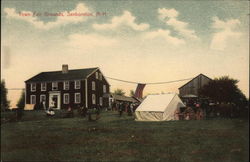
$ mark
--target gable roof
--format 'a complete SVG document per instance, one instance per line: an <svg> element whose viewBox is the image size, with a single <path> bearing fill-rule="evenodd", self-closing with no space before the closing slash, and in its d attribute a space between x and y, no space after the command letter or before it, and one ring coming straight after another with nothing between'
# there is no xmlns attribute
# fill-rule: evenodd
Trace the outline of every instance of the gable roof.
<svg viewBox="0 0 250 162"><path fill-rule="evenodd" d="M99 68L97 67L93 68L79 69L72 70L68 70L68 73L64 73L63 75L62 71L56 71L46 72L42 72L27 80L24 82L33 82L50 81L54 81L71 80L81 80L86 78L92 73Z"/></svg>
<svg viewBox="0 0 250 162"><path fill-rule="evenodd" d="M112 94L112 97L116 100L124 101L129 102L137 102L137 100L136 100L132 97L123 96L114 94Z"/></svg>
<svg viewBox="0 0 250 162"><path fill-rule="evenodd" d="M193 79L189 81L185 84L178 88L179 89L180 89L185 86L189 83L192 82L192 81L200 76L203 76L209 79L209 80L213 80L212 79L203 74L199 74L199 75L193 78Z"/></svg>

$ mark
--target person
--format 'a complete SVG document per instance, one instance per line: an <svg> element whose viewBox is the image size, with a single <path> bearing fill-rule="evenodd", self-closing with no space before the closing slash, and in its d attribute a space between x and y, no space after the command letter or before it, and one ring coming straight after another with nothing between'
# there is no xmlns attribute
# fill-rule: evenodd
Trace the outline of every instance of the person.
<svg viewBox="0 0 250 162"><path fill-rule="evenodd" d="M67 112L67 116L69 117L73 117L74 116L73 111L73 110L69 105Z"/></svg>
<svg viewBox="0 0 250 162"><path fill-rule="evenodd" d="M88 121L93 121L92 116L91 117L92 113L92 109L90 107L87 111L88 117Z"/></svg>
<svg viewBox="0 0 250 162"><path fill-rule="evenodd" d="M124 104L122 102L121 103L120 102L118 107L119 113L119 117L121 117L123 112L123 108Z"/></svg>
<svg viewBox="0 0 250 162"><path fill-rule="evenodd" d="M101 109L99 104L97 104L96 113L96 119L97 121L100 117L100 109Z"/></svg>
<svg viewBox="0 0 250 162"><path fill-rule="evenodd" d="M49 109L45 111L47 116L54 116L55 114L55 113L51 107Z"/></svg>
<svg viewBox="0 0 250 162"><path fill-rule="evenodd" d="M132 103L128 103L127 110L128 116L132 116L132 114L133 110L131 109Z"/></svg>
<svg viewBox="0 0 250 162"><path fill-rule="evenodd" d="M82 114L80 114L84 117L86 117L87 113L87 108L83 106L82 109Z"/></svg>
<svg viewBox="0 0 250 162"><path fill-rule="evenodd" d="M130 105L130 109L131 113L134 113L134 103L131 103Z"/></svg>

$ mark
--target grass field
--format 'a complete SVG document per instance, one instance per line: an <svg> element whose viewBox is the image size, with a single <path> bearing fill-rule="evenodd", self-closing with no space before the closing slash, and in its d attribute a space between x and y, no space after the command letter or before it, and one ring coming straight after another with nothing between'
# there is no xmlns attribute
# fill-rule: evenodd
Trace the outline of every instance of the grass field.
<svg viewBox="0 0 250 162"><path fill-rule="evenodd" d="M114 112L102 112L101 119L96 122L88 122L86 118L75 117L75 118L62 119L57 117L53 118L49 118L39 111L25 112L22 121L7 123L1 125L1 160L6 161L105 161L166 161L170 162L174 161L193 162L229 162L249 162L248 154L249 147L248 121L239 119L219 119L196 121L180 121L158 122L137 122L131 117L125 115L121 118Z"/></svg>

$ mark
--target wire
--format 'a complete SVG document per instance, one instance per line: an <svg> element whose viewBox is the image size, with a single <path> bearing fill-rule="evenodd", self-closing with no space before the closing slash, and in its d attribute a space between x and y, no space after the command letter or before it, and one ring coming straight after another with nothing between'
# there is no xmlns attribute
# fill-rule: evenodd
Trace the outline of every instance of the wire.
<svg viewBox="0 0 250 162"><path fill-rule="evenodd" d="M188 80L194 79L192 78L184 79L171 81L159 82L155 82L143 83L131 81L123 80L115 78L109 77L106 76L106 78L113 80L124 82L128 83L137 84L148 84L146 85L151 84L165 84L170 83L183 81Z"/></svg>
<svg viewBox="0 0 250 162"><path fill-rule="evenodd" d="M155 82L143 83L131 81L128 81L115 78L109 77L106 76L106 78L113 80L114 80L127 83L136 84L146 84L147 85L152 84L150 85L155 84L165 84L177 82L188 80L190 80L194 78L183 79L170 81L160 82ZM24 90L24 88L7 88L7 90Z"/></svg>

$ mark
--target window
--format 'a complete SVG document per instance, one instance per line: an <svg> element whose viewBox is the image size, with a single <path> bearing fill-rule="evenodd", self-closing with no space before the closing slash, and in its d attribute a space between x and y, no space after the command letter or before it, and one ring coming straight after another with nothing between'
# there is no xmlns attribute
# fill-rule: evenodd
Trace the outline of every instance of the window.
<svg viewBox="0 0 250 162"><path fill-rule="evenodd" d="M31 90L32 92L36 91L36 83L31 83Z"/></svg>
<svg viewBox="0 0 250 162"><path fill-rule="evenodd" d="M96 98L95 94L92 94L92 104L96 104Z"/></svg>
<svg viewBox="0 0 250 162"><path fill-rule="evenodd" d="M78 80L76 81L75 82L75 89L80 89L80 81Z"/></svg>
<svg viewBox="0 0 250 162"><path fill-rule="evenodd" d="M99 73L99 79L102 80L102 73Z"/></svg>
<svg viewBox="0 0 250 162"><path fill-rule="evenodd" d="M93 80L92 82L92 90L96 90L95 86L95 82Z"/></svg>
<svg viewBox="0 0 250 162"><path fill-rule="evenodd" d="M75 103L80 103L80 93L75 93Z"/></svg>
<svg viewBox="0 0 250 162"><path fill-rule="evenodd" d="M69 104L69 94L68 93L64 94L63 104L64 103L65 104Z"/></svg>
<svg viewBox="0 0 250 162"><path fill-rule="evenodd" d="M96 75L96 79L98 79L98 72L96 72L95 75Z"/></svg>
<svg viewBox="0 0 250 162"><path fill-rule="evenodd" d="M40 103L44 101L46 101L46 95L40 95Z"/></svg>
<svg viewBox="0 0 250 162"><path fill-rule="evenodd" d="M64 90L69 90L69 81L65 81L64 84Z"/></svg>
<svg viewBox="0 0 250 162"><path fill-rule="evenodd" d="M46 83L41 83L41 91L46 91Z"/></svg>
<svg viewBox="0 0 250 162"><path fill-rule="evenodd" d="M103 93L106 93L107 92L106 85L103 85Z"/></svg>
<svg viewBox="0 0 250 162"><path fill-rule="evenodd" d="M56 82L52 82L52 90L58 90L58 83Z"/></svg>
<svg viewBox="0 0 250 162"><path fill-rule="evenodd" d="M99 99L100 106L104 105L103 104L103 98L101 96Z"/></svg>
<svg viewBox="0 0 250 162"><path fill-rule="evenodd" d="M30 98L30 104L36 104L36 96L35 95L31 95Z"/></svg>

